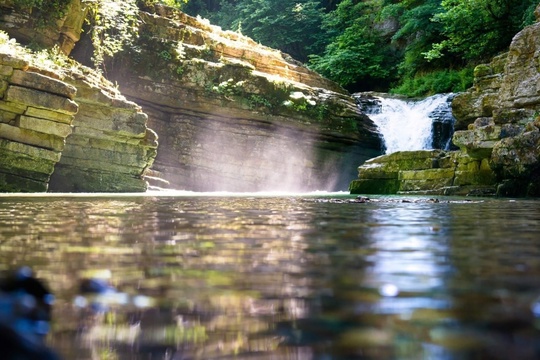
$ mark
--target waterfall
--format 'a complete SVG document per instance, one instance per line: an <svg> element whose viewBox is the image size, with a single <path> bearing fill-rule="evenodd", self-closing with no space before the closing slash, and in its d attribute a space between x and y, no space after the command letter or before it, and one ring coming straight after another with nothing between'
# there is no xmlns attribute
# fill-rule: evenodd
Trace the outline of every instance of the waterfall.
<svg viewBox="0 0 540 360"><path fill-rule="evenodd" d="M356 97L362 109L376 124L384 140L386 153L392 153L398 151L416 150L440 148L445 149L450 148L454 120L450 108L451 94L439 94L420 100L405 100L397 98L361 94Z"/></svg>

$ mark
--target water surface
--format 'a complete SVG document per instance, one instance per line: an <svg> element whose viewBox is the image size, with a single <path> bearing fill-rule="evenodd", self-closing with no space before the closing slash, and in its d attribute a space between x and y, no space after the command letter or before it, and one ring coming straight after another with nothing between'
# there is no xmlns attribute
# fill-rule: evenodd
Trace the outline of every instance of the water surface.
<svg viewBox="0 0 540 360"><path fill-rule="evenodd" d="M533 200L439 198L439 203L425 198L381 198L365 203L353 202L354 197L345 194L277 196L207 194L160 195L151 193L140 196L82 195L0 196L0 270L28 264L40 278L44 279L56 296L53 324L48 343L66 359L516 359L532 359L540 357L540 332L535 314L540 316L540 202ZM94 276L105 277L131 300L114 303L103 313L93 313L73 305L82 279ZM149 301L138 307L133 302L137 295Z"/></svg>

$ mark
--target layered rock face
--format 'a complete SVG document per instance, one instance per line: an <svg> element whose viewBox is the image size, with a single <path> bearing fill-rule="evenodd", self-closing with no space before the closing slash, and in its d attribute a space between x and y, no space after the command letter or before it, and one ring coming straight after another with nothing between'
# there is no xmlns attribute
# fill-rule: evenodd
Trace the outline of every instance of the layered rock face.
<svg viewBox="0 0 540 360"><path fill-rule="evenodd" d="M485 194L496 193L502 196L540 196L540 119L538 112L540 105L540 22L523 29L514 37L508 52L493 59L489 64L479 65L475 70L474 86L466 92L457 95L452 102L453 113L456 119L453 143L461 149L457 152L390 155L368 161L359 168L359 179L352 182L349 190L354 193L401 193L408 192L438 194ZM418 166L412 161L414 157L427 158L426 162ZM535 12L538 21L540 5ZM447 158L453 161L440 161ZM417 182L411 187L411 181Z"/></svg>
<svg viewBox="0 0 540 360"><path fill-rule="evenodd" d="M495 174L491 169L487 159L480 159L471 157L459 151L427 150L411 151L397 152L371 159L359 167L359 179L352 181L350 185L350 192L354 194L392 194L415 195L494 195L496 191L495 184Z"/></svg>
<svg viewBox="0 0 540 360"><path fill-rule="evenodd" d="M50 181L50 191L73 192L145 192L148 185L143 177L155 159L158 144L155 132L146 126L148 117L137 104L129 101L114 88L110 83L94 72L85 73L73 73L63 80L77 88L77 93L73 100L79 105L79 110L73 121L73 132L66 140L65 148Z"/></svg>
<svg viewBox="0 0 540 360"><path fill-rule="evenodd" d="M56 73L31 66L20 56L0 53L0 191L23 192L60 191L64 192L81 191L125 192L146 190L147 183L142 176L156 157L157 135L146 127L147 117L138 105L128 101L109 83L90 70L85 74L74 70L70 73L62 72Z"/></svg>
<svg viewBox="0 0 540 360"><path fill-rule="evenodd" d="M50 177L64 150L65 140L72 132L72 123L79 106L73 101L76 91L75 87L45 75L39 73L37 69L30 69L27 61L7 53L0 52L0 191L19 192L42 192L48 189Z"/></svg>
<svg viewBox="0 0 540 360"><path fill-rule="evenodd" d="M355 163L381 154L381 140L372 121L358 110L352 97L334 83L315 74L285 54L262 46L248 38L219 28L166 7L156 6L140 14L143 24L136 44L106 64L108 78L115 81L126 96L141 106L149 116L148 125L160 135L159 152L152 170L148 170L155 154L156 135L145 127L146 117L135 103L119 99L120 95L110 91L112 86L96 86L76 75L62 80L79 88L74 100L79 106L79 111L73 122L73 134L67 138L66 147L51 179L50 189L54 191L144 191L143 172L156 186L192 190L226 190L230 191L344 189L356 173ZM73 49L74 56L89 54L85 41L79 41L83 19L86 15L85 0L72 0L65 17L36 32L33 19L28 12L15 11L12 0L1 1L0 27L23 42L34 42L49 47L57 45L67 54ZM80 62L87 63L89 58L79 58Z"/></svg>
<svg viewBox="0 0 540 360"><path fill-rule="evenodd" d="M83 0L71 0L66 10L66 16L60 18L36 29L36 23L40 20L32 16L32 11L16 0L0 0L0 29L8 32L10 36L16 39L21 43L25 44L34 43L47 48L58 46L65 54L69 54L80 38L83 24L87 14L87 6L84 4L90 2ZM56 14L48 14L49 19Z"/></svg>
<svg viewBox="0 0 540 360"><path fill-rule="evenodd" d="M158 154L153 167L155 175L167 180L171 188L202 191L225 190L230 191L346 189L348 183L356 174L355 164L380 154L381 146L380 138L372 121L358 110L353 98L335 84L312 72L283 53L260 45L248 38L233 32L226 32L203 21L165 7L155 7L153 13L141 12L143 26L139 43L129 51L117 56L108 67L111 78L117 81L123 93L141 106L149 116L149 126L159 134L160 142Z"/></svg>
<svg viewBox="0 0 540 360"><path fill-rule="evenodd" d="M53 191L70 192L76 191L125 192L141 192L147 189L147 181L142 178L155 159L157 145L157 135L146 127L147 116L138 105L129 101L108 81L96 72L74 63L61 68L49 60L39 60L21 47L3 36L0 42L0 75L0 156L0 191L21 192ZM70 18L79 18L84 12L79 1L73 0L67 18L60 21L58 31L46 31L38 36L32 26L33 19L24 12L5 11L6 2L0 3L2 7L2 20L10 19L15 22L0 24L15 35L22 38L31 37L45 46L59 45L71 28L76 33L80 28L67 26Z"/></svg>
<svg viewBox="0 0 540 360"><path fill-rule="evenodd" d="M540 70L537 65L540 60L540 23L538 22L520 31L514 38L507 54L495 58L491 63L477 68L476 87L455 100L454 107L478 116L466 131L457 133L453 140L462 150L488 160L491 167L496 172L499 194L511 196L540 196L540 187L537 182L540 177L540 120L537 115L540 108ZM470 122L470 117L461 116L463 124ZM535 12L538 21L540 5Z"/></svg>

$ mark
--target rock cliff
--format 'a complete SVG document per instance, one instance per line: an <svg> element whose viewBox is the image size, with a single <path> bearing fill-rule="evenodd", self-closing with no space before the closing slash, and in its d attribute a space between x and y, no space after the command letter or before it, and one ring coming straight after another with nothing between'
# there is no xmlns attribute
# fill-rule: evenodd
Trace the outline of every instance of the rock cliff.
<svg viewBox="0 0 540 360"><path fill-rule="evenodd" d="M393 154L368 161L365 165L359 167L359 179L352 182L350 188L352 193L404 193L409 192L439 194L498 194L504 196L540 196L540 120L538 113L540 109L540 70L538 66L540 59L540 22L525 28L515 36L507 53L495 57L490 63L476 66L474 86L466 92L457 95L452 102L453 113L456 119L453 143L460 148L458 152ZM419 165L413 161L416 157L427 159ZM534 13L539 21L540 4ZM411 175L416 182L414 187L410 186Z"/></svg>
<svg viewBox="0 0 540 360"><path fill-rule="evenodd" d="M144 192L148 187L147 181L143 178L155 159L158 144L155 132L147 127L148 116L143 112L140 106L128 100L110 83L94 72L72 72L62 80L75 87L77 92L73 100L79 105L79 110L73 121L73 133L67 137L65 147L61 157L51 178L50 191L73 192Z"/></svg>
<svg viewBox="0 0 540 360"><path fill-rule="evenodd" d="M0 44L0 191L27 192L41 192L47 190L50 178L59 160L64 149L66 137L71 134L73 120L78 111L78 105L73 100L76 91L74 87L31 69L27 61L5 51Z"/></svg>
<svg viewBox="0 0 540 360"><path fill-rule="evenodd" d="M0 191L19 192L70 191L145 191L148 185L142 176L154 160L157 146L155 134L145 126L147 117L138 105L128 101L111 84L95 72L80 66L57 68L36 64L35 58L11 41L0 39Z"/></svg>
<svg viewBox="0 0 540 360"><path fill-rule="evenodd" d="M174 188L203 191L220 190L232 191L345 189L356 172L354 164L380 154L380 138L372 121L358 110L353 98L337 85L309 70L283 53L263 46L240 34L222 30L205 22L169 8L156 6L151 12L141 12L143 26L138 44L115 58L108 66L110 78L117 82L125 95L142 106L149 115L149 124L160 136L160 145L153 170Z"/></svg>
<svg viewBox="0 0 540 360"><path fill-rule="evenodd" d="M106 62L106 77L117 83L121 92L132 102L121 103L98 89L89 89L83 80L74 99L79 106L79 111L73 122L73 134L66 138L66 147L52 177L51 189L57 191L143 191L138 181L143 163L147 179L157 186L200 191L219 190L231 191L344 189L356 173L355 164L380 154L381 140L372 121L358 109L353 98L336 84L316 74L281 52L265 47L242 35L220 29L204 21L163 6L155 6L141 11L140 35L135 44ZM23 41L40 43L49 47L54 43L83 63L89 63L88 33L81 33L82 20L86 13L84 1L72 0L66 16L49 27L43 35L37 35L32 26L32 16L14 11L8 0L1 2L0 27ZM155 130L160 140L157 156L149 172L155 141L152 132L144 128L145 115L139 114L138 104L148 116L148 127ZM117 185L117 169L137 180L131 185Z"/></svg>

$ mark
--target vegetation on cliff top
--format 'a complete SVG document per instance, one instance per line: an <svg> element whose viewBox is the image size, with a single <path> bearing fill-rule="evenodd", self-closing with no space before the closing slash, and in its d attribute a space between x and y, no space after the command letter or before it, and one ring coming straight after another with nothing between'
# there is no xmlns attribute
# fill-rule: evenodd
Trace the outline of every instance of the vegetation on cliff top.
<svg viewBox="0 0 540 360"><path fill-rule="evenodd" d="M534 0L349 0L102 0L87 2L90 9L88 20L94 51L93 62L96 67L102 66L105 58L124 48L132 46L138 34L139 19L137 15L138 9L147 9L158 2L178 8L192 15L201 15L222 28L240 32L251 37L265 45L276 48L307 64L311 68L352 91L368 90L387 91L413 96L452 91L463 91L472 84L472 69L477 65L506 50L513 36L525 26L534 22L533 10L539 3ZM65 13L69 0L19 0L14 3L21 8L32 8L39 24L59 18Z"/></svg>
<svg viewBox="0 0 540 360"><path fill-rule="evenodd" d="M279 49L302 61L307 61L310 67L351 90L387 90L414 96L450 91L460 91L469 87L472 81L472 67L506 50L513 36L525 26L534 22L533 10L539 3L535 0L363 0L190 0L186 5L176 0L188 14L205 16L212 22L225 28L241 32L262 43Z"/></svg>

